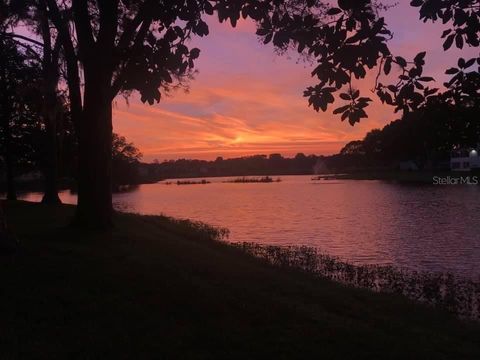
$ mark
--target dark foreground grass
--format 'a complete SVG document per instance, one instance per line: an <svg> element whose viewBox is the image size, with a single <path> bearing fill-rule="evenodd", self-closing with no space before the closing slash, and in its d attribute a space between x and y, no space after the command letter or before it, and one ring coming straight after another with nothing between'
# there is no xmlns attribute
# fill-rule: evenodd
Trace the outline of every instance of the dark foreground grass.
<svg viewBox="0 0 480 360"><path fill-rule="evenodd" d="M8 221L22 243L22 250L13 255L0 255L0 359L101 359L314 359L480 359L480 326L460 321L442 312L413 304L400 297L349 288L292 270L274 268L227 245L207 239L208 229L196 232L185 223L173 223L164 218L122 214L116 215L116 226L112 233L100 235L83 234L66 226L73 210L70 206L49 206L14 201L6 205Z"/></svg>

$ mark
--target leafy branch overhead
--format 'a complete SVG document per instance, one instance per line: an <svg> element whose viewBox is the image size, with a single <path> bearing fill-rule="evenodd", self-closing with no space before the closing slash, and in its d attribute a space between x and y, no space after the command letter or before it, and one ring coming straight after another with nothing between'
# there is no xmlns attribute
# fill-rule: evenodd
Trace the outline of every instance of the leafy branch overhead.
<svg viewBox="0 0 480 360"><path fill-rule="evenodd" d="M466 68L459 65L462 71L446 73L452 76L452 80L445 84L446 90L440 94L440 88L432 86L435 79L424 74L426 52L419 53L410 61L401 56L393 55L387 43L394 36L378 13L388 7L379 2L365 0L357 1L339 0L336 7L330 7L320 1L273 1L268 8L262 8L263 2L246 2L245 9L263 9L263 12L254 11L252 18L258 22L257 34L262 38L264 43L272 42L277 49L294 48L314 59L317 64L311 75L318 79L319 83L306 89L304 96L308 98L309 104L317 111L325 111L338 99L347 102L334 110L334 114L340 115L342 120L348 120L353 125L362 119L368 117L366 109L372 100L367 97L361 97L352 82L365 78L370 70L377 67L378 71L374 91L382 102L395 107L395 111L409 112L425 106L428 102L440 97L446 101L455 102L458 97L458 92L461 88L464 95L478 97L478 66L471 68L478 60L472 59L465 61ZM439 21L451 27L443 32L445 51L454 45L461 50L467 45L471 47L479 47L479 27L480 4L479 0L462 0L440 1L413 0L410 6L419 7L420 19L424 21ZM400 70L397 81L392 84L385 84L380 81L384 76L386 82L391 79L393 66ZM242 9L242 16L250 16L250 11ZM455 84L455 90L450 89Z"/></svg>
<svg viewBox="0 0 480 360"><path fill-rule="evenodd" d="M147 14L160 14L156 16L145 15L155 29L147 34L140 57L131 59L119 68L125 73L117 76L122 89L138 89L142 94L142 100L151 103L160 99L159 87L166 86L188 74L200 52L199 49L188 49L185 42L192 35L205 36L209 31L207 23L201 19L203 14L216 14L220 22L229 21L234 28L240 18L252 18L257 24L257 34L265 44L271 43L280 51L294 48L315 61L316 65L311 75L319 82L303 91L309 103L316 111L327 111L336 100L344 102L332 111L353 125L368 116L367 109L372 99L359 93L354 83L366 78L368 73L377 67L377 75L373 91L383 103L394 106L396 111L409 112L420 108L440 97L445 101L456 102L461 98L460 91L466 96L478 97L478 59L469 60L455 73L446 72L453 77L442 90L434 86L435 78L424 74L426 52L421 52L410 61L401 56L393 54L387 45L393 36L380 12L391 8L379 0L338 0L334 6L331 2L316 0L196 0L178 4L173 16L165 18L158 3L145 1L143 5L152 4ZM460 49L479 46L480 14L480 0L451 0L447 1L413 0L410 5L419 9L420 21L440 21L448 27L443 33L445 52L454 45ZM384 83L391 81L393 68L399 71L397 81L392 84ZM123 21L125 28L131 20L127 16ZM185 25L181 28L175 19L181 20Z"/></svg>
<svg viewBox="0 0 480 360"><path fill-rule="evenodd" d="M48 5L50 17L61 38L70 38L69 28L76 28L78 40L84 45L69 54L77 59L67 62L74 66L79 62L88 70L90 64L98 60L98 54L109 54L104 69L112 73L111 98L122 92L139 91L143 102L153 103L160 101L161 94L189 79L193 73L195 60L200 56L200 48L189 48L188 40L193 36L206 36L210 32L204 16L216 15L220 22L228 21L234 28L241 17L253 19L257 25L257 34L265 44L271 43L280 52L293 48L315 62L311 75L317 81L303 92L309 103L316 111L327 111L336 101L341 103L332 111L353 125L368 116L368 107L373 99L358 92L358 83L376 68L377 74L373 91L383 103L394 106L396 111L408 112L419 108L440 95L454 102L458 100L458 91L462 89L464 96L479 96L472 86L477 82L478 60L465 60L465 67L459 66L459 72L448 72L452 77L445 89L434 85L434 78L424 74L426 52L421 52L411 61L393 53L387 44L393 36L381 14L391 8L380 0L344 0L332 1L310 0L190 0L186 1L170 0L161 2L150 0L106 1L104 7L93 3L84 7L82 1L62 2L44 0ZM440 21L447 27L441 35L445 51L454 46L460 49L479 46L480 14L480 0L450 0L446 1L412 0L409 5L418 8L421 21ZM83 10L88 15L81 22L71 14L81 14ZM73 43L64 45L66 55L77 40L73 39ZM110 23L119 25L115 29L108 27ZM397 82L390 83L398 71ZM11 1L16 6L23 2Z"/></svg>
<svg viewBox="0 0 480 360"><path fill-rule="evenodd" d="M365 78L368 70L373 69L381 59L391 55L386 43L393 36L386 27L384 19L377 16L378 4L373 4L369 1L338 1L338 7L329 8L322 3L306 1L301 11L291 13L290 7L274 9L272 15L260 21L259 28L257 34L265 36L264 42L268 42L271 36L274 46L281 48L294 46L298 51L316 59L317 65L312 72L312 76L320 80L317 85L308 87L304 93L312 107L316 110L326 111L329 105L335 102L334 94L339 93L338 97L349 102L335 110L335 114L341 114L341 120L347 120L352 125L368 116L365 110L371 100L367 97L360 97L359 90L353 90L352 81Z"/></svg>

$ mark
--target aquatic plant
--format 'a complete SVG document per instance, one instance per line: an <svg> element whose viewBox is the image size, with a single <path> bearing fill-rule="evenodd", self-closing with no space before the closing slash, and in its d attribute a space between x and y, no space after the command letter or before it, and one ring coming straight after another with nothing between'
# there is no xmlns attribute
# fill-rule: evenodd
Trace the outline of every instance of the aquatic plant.
<svg viewBox="0 0 480 360"><path fill-rule="evenodd" d="M206 184L210 184L211 182L204 179L203 179L199 181L185 180L179 180L175 182L176 185L189 185ZM173 183L174 182L169 181L164 183L164 184L168 185L172 185Z"/></svg>
<svg viewBox="0 0 480 360"><path fill-rule="evenodd" d="M390 266L378 265L353 265L334 257L320 253L317 249L305 246L275 246L244 242L242 243L230 243L234 246L249 254L262 259L275 266L293 268L318 275L347 285L369 289L375 291L401 294L411 299L448 310L460 317L480 320L480 281L462 278L449 273L423 272L411 271Z"/></svg>
<svg viewBox="0 0 480 360"><path fill-rule="evenodd" d="M204 179L200 181L195 181L187 180L183 181L179 180L175 183L178 185L188 185L205 184L209 184L210 182Z"/></svg>
<svg viewBox="0 0 480 360"><path fill-rule="evenodd" d="M165 230L190 238L205 240L224 241L228 239L230 232L227 228L213 226L203 222L185 219L180 219L162 215L142 215L142 217L148 218L150 221L155 223Z"/></svg>
<svg viewBox="0 0 480 360"><path fill-rule="evenodd" d="M258 178L245 177L241 177L230 180L227 180L223 182L225 183L264 183L281 182L281 178L273 179L273 178L269 176L266 176Z"/></svg>

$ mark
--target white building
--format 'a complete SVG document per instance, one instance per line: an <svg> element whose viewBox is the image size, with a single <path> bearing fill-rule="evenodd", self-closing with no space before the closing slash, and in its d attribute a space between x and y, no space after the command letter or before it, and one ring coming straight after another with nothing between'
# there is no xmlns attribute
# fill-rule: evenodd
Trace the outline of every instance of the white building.
<svg viewBox="0 0 480 360"><path fill-rule="evenodd" d="M450 167L452 171L470 171L474 169L480 169L480 157L477 149L463 149L456 151L452 152L450 163Z"/></svg>

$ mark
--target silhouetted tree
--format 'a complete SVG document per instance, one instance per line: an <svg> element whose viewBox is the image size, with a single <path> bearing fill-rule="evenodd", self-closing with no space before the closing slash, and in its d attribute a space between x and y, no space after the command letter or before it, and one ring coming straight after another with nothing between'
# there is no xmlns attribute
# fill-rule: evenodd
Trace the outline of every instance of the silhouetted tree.
<svg viewBox="0 0 480 360"><path fill-rule="evenodd" d="M3 156L6 174L7 192L7 199L16 199L14 179L16 165L30 163L35 160L35 153L39 153L35 146L35 142L38 138L39 131L38 122L38 115L35 111L35 101L31 94L38 91L39 68L34 63L29 61L27 56L21 52L10 38L3 36L3 32L0 32L0 138L0 150Z"/></svg>
<svg viewBox="0 0 480 360"><path fill-rule="evenodd" d="M421 166L429 162L448 160L452 150L477 146L480 138L480 120L478 116L479 108L470 104L463 106L442 101L434 103L429 103L420 110L405 114L402 119L391 122L382 129L375 129L369 132L362 141L352 141L343 148L340 154L363 154L368 158L374 161L377 165L393 163L400 161L413 160Z"/></svg>
<svg viewBox="0 0 480 360"><path fill-rule="evenodd" d="M160 88L167 90L190 74L194 61L199 55L199 49L188 49L184 42L193 34L201 36L208 34L208 27L200 17L203 12L212 12L212 5L206 1L190 1L185 3L176 1L159 2L155 1L115 1L87 2L74 0L70 3L47 0L48 13L59 34L65 54L72 117L78 125L79 151L79 194L76 221L82 225L94 227L108 227L111 223L111 174L112 118L111 102L118 93L138 90L141 94L142 101L152 104L161 98ZM84 95L81 99L79 66L83 69Z"/></svg>
<svg viewBox="0 0 480 360"><path fill-rule="evenodd" d="M62 127L64 109L64 105L58 89L60 78L60 69L61 45L57 33L53 28L48 16L46 0L28 0L24 1L3 1L4 12L8 13L9 28L14 29L18 24L27 25L29 30L32 34L28 36L16 34L11 30L5 32L5 36L10 38L20 47L25 48L25 53L40 63L41 67L41 85L38 89L38 106L45 129L45 138L42 142L42 170L45 180L44 194L42 202L47 203L60 203L57 183L58 171L59 146L58 141L59 131Z"/></svg>
<svg viewBox="0 0 480 360"><path fill-rule="evenodd" d="M355 140L348 143L341 149L340 154L343 155L364 155L365 151L363 141L359 140Z"/></svg>
<svg viewBox="0 0 480 360"><path fill-rule="evenodd" d="M139 162L142 157L142 155L138 148L132 143L127 141L125 137L113 133L112 144L112 162L113 182L114 188L119 185L127 185L136 184L139 182L138 171Z"/></svg>
<svg viewBox="0 0 480 360"><path fill-rule="evenodd" d="M13 97L15 96L17 87L12 78L13 72L17 67L19 59L14 57L17 56L15 47L5 41L5 39L0 39L0 82L1 100L0 107L2 123L2 138L4 159L6 175L7 191L7 199L12 200L16 200L16 195L14 183L14 156L12 146L12 127L11 123L14 111Z"/></svg>
<svg viewBox="0 0 480 360"><path fill-rule="evenodd" d="M58 91L58 85L60 78L60 56L61 44L58 37L52 33L51 24L49 19L45 0L38 0L34 2L36 7L34 16L37 18L38 27L35 29L41 37L43 42L42 51L42 80L43 84L42 91L43 96L42 111L47 137L44 161L45 189L42 202L51 204L60 203L60 199L58 195L58 160L59 154L58 139L58 124L62 122L63 108Z"/></svg>

